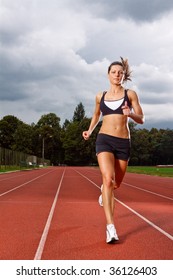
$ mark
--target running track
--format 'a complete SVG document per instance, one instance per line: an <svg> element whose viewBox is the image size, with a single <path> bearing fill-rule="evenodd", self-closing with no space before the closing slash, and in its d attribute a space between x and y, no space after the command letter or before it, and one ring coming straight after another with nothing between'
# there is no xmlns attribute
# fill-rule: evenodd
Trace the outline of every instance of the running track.
<svg viewBox="0 0 173 280"><path fill-rule="evenodd" d="M82 167L52 167L44 169L39 169L2 174L0 176L0 260L7 260L87 260L132 260L136 259L141 260L173 260L173 179L127 173L120 189L116 190L115 223L120 240L115 244L109 245L105 243L105 219L103 208L99 206L97 201L100 194L101 177L100 172L97 168Z"/></svg>

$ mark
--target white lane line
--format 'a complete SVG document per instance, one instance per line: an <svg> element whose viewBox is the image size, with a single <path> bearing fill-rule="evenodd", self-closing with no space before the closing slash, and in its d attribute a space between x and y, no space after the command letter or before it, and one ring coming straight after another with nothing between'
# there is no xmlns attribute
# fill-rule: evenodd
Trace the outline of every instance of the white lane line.
<svg viewBox="0 0 173 280"><path fill-rule="evenodd" d="M19 174L21 175L12 176L13 177L8 177L1 179L0 178L0 182L7 180L14 179L12 178L16 178L27 175L25 174ZM11 173L9 174L11 175Z"/></svg>
<svg viewBox="0 0 173 280"><path fill-rule="evenodd" d="M54 212L58 197L62 183L64 176L65 172L65 168L64 170L59 184L53 203L51 209L49 213L49 215L44 229L38 246L34 259L35 260L41 260L42 255L47 237L49 230L50 226L53 216Z"/></svg>
<svg viewBox="0 0 173 280"><path fill-rule="evenodd" d="M35 178L20 185L5 192L1 194L0 193L0 197L1 197L13 191L15 191L15 190L20 188L38 179L56 170L51 170L53 171L50 171L39 176Z"/></svg>
<svg viewBox="0 0 173 280"><path fill-rule="evenodd" d="M161 233L167 237L171 240L173 241L173 236L168 233L159 227L143 216L136 211L131 208L121 201L115 198L115 200L125 207L139 217L151 226L153 227ZM75 171L90 182L98 188L100 189L100 187L87 177L78 171L76 169Z"/></svg>
<svg viewBox="0 0 173 280"><path fill-rule="evenodd" d="M134 210L130 207L126 205L126 204L119 200L115 198L115 200L125 207L132 212L142 219L157 230L166 236L173 241L173 236L168 233L167 232L163 230L159 227L143 216Z"/></svg>
<svg viewBox="0 0 173 280"><path fill-rule="evenodd" d="M131 187L138 189L142 191L147 192L160 197L171 200L173 201L173 198L168 197L154 192L141 188L127 183L122 182L124 183L121 183Z"/></svg>
<svg viewBox="0 0 173 280"><path fill-rule="evenodd" d="M26 175L26 173L22 173L22 174L19 172L25 172L25 170L21 171L20 170L12 172L7 172L2 174L1 172L0 175L2 175L2 177L6 177L1 179L0 178L0 183L1 181L12 180L10 179L21 177ZM30 172L31 175L31 171L34 171L35 174L36 171L40 171L39 169L35 170L37 169L33 170L26 170L26 172ZM11 177L9 176L15 174L15 173L18 175L12 176ZM7 177L4 176L7 175Z"/></svg>

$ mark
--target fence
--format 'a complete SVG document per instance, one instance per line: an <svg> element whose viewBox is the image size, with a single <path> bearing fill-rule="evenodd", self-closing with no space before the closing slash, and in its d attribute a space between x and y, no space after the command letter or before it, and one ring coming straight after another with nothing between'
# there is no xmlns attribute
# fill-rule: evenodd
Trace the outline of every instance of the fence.
<svg viewBox="0 0 173 280"><path fill-rule="evenodd" d="M0 148L0 169L6 169L10 167L20 167L18 168L27 167L34 167L39 166L50 165L50 160L45 160L44 158L44 163L42 159L36 156L27 154L22 152L16 151L15 151L1 147Z"/></svg>

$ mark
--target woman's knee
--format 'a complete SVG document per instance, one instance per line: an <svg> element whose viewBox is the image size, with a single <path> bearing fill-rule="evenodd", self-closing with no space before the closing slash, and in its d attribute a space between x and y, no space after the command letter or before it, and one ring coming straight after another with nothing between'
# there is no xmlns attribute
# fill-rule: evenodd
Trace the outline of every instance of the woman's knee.
<svg viewBox="0 0 173 280"><path fill-rule="evenodd" d="M114 176L108 175L103 175L103 186L109 188L114 188L114 182L113 184L114 180Z"/></svg>

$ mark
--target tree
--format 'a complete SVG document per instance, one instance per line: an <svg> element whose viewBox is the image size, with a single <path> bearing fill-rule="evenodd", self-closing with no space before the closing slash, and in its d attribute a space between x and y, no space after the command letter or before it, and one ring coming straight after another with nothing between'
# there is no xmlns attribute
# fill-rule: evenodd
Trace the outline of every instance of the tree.
<svg viewBox="0 0 173 280"><path fill-rule="evenodd" d="M27 124L23 123L21 123L17 128L14 133L14 143L12 147L14 151L15 150L20 151L29 154L33 154L32 137L34 130L33 132L33 127Z"/></svg>
<svg viewBox="0 0 173 280"><path fill-rule="evenodd" d="M34 138L35 148L35 153L39 154L40 158L42 155L43 150L44 148L44 155L46 159L50 159L51 161L54 165L58 165L61 160L61 154L62 144L60 140L61 130L60 122L60 118L53 113L48 113L50 114L42 115L35 127L35 132L33 138ZM44 143L44 147L43 147L43 143Z"/></svg>
<svg viewBox="0 0 173 280"><path fill-rule="evenodd" d="M95 138L90 136L90 140L86 141L84 140L82 136L82 132L87 129L88 129L91 119L85 117L85 112L84 107L82 103L79 103L75 109L72 121L70 123L67 119L63 126L62 133L62 137L61 139L63 144L64 156L64 162L69 165L76 165L95 164L97 161L95 151ZM94 136L94 132L93 135L91 136Z"/></svg>
<svg viewBox="0 0 173 280"><path fill-rule="evenodd" d="M149 165L150 155L150 147L149 138L149 134L147 129L134 129L134 126L131 135L131 153L129 165Z"/></svg>
<svg viewBox="0 0 173 280"><path fill-rule="evenodd" d="M85 114L85 112L83 104L80 102L77 106L74 112L73 118L73 122L78 121L76 122L80 122L83 118L84 120Z"/></svg>
<svg viewBox="0 0 173 280"><path fill-rule="evenodd" d="M97 126L87 142L82 138L82 132L88 129L91 119L86 117L84 107L82 103L79 103L76 107L71 121L66 119L62 127L60 124L60 119L55 113L43 114L37 124L33 123L30 125L24 123L14 116L10 115L3 117L0 121L0 145L3 147L42 157L43 147L44 149L44 159L50 159L55 166L64 163L70 165L90 165L97 164L97 159L95 149L95 141L101 125L101 121ZM173 130L169 129L160 129L152 128L150 131L146 129L138 129L137 124L133 122L129 122L130 132L132 141L131 154L129 165L148 165L169 164L173 164Z"/></svg>
<svg viewBox="0 0 173 280"><path fill-rule="evenodd" d="M19 125L20 125L24 122L21 121L16 117L12 115L8 115L4 117L0 121L0 145L5 148L12 149L13 149L15 142L14 136L15 132Z"/></svg>
<svg viewBox="0 0 173 280"><path fill-rule="evenodd" d="M173 130L167 129L162 133L161 138L159 150L160 150L160 156L161 160L160 164L172 164L173 162L173 148L172 150L173 144Z"/></svg>
<svg viewBox="0 0 173 280"><path fill-rule="evenodd" d="M155 165L159 164L160 160L161 160L160 157L160 145L161 137L162 133L157 129L156 128L152 128L149 132L149 137L150 149L149 147L150 151L150 163L151 165Z"/></svg>
<svg viewBox="0 0 173 280"><path fill-rule="evenodd" d="M72 121L67 124L64 127L62 135L62 140L64 152L64 162L69 165L90 165L97 164L97 160L96 156L95 147L96 135L98 132L100 124L99 123L97 127L95 130L88 141L84 141L82 134L83 131L88 129L91 119L89 118L85 117L80 121L76 121L72 122Z"/></svg>
<svg viewBox="0 0 173 280"><path fill-rule="evenodd" d="M53 128L59 129L60 127L60 119L57 115L53 113L48 113L50 114L46 114L42 115L40 119L37 124L39 127L43 126L47 126L46 125Z"/></svg>
<svg viewBox="0 0 173 280"><path fill-rule="evenodd" d="M64 162L69 165L76 165L78 164L79 156L79 145L78 147L79 141L79 136L80 138L78 127L78 123L76 122L72 122L67 125L66 130L61 139L62 139L64 152Z"/></svg>

